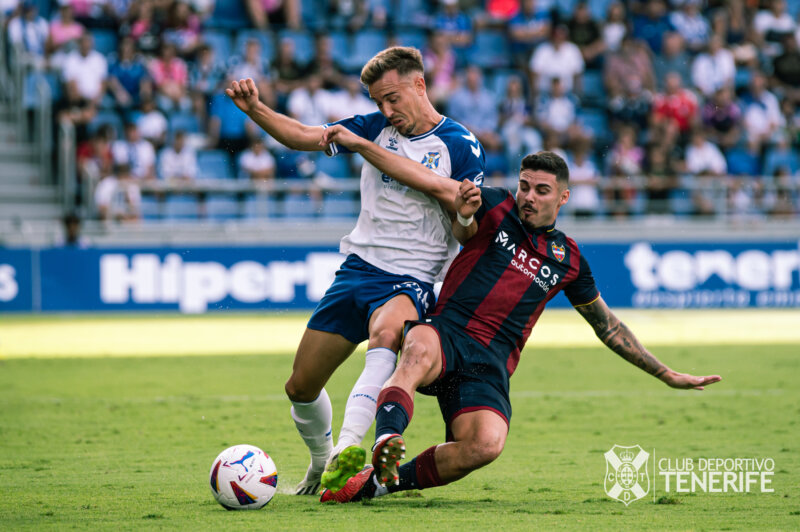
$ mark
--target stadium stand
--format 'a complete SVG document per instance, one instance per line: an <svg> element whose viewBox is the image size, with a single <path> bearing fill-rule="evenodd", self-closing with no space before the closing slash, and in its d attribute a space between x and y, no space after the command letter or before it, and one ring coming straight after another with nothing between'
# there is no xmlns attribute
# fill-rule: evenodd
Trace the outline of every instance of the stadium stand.
<svg viewBox="0 0 800 532"><path fill-rule="evenodd" d="M97 217L92 188L115 168L105 162L102 143L122 139L124 124L134 120L158 153L182 130L198 159L197 191L171 179L131 184L143 192L139 207L142 223L319 219L353 219L358 213L358 170L351 159L292 153L265 139L276 170L268 183L236 178L239 155L262 132L225 100L223 92L232 75L260 65L243 63L247 42L259 42L262 98L283 113L294 91L304 90L312 76L321 76L325 98L331 101L345 90L347 75L358 74L365 61L389 44L412 45L427 52L434 34L444 48L425 57L456 58L451 83L437 70L436 103L445 111L449 96L463 85L467 66L476 66L501 112L497 130L502 145L487 152L489 182L513 184L516 166L524 153L513 153L509 146L559 148L568 158L588 135L591 158L599 169L597 218L606 219L649 216L724 220L745 203L761 219L800 220L800 93L773 75L774 59L780 56L781 80L800 70L798 47L783 51L783 39L800 40L800 2L786 2L787 12L777 23L767 14L774 0L694 0L700 9L696 27L705 27L734 56L736 70L730 85L733 103L724 113L713 105L715 95L685 84L678 96L641 73L635 58L620 50L622 40L643 37L636 45L660 69L673 59L661 56L661 39L682 40L688 62L706 51L688 30L678 1L577 0L533 3L535 11L526 18L551 31L563 32L579 4L588 7L592 23L574 27L586 32L575 42L597 42L604 48L566 86L574 86L562 102L573 102L576 128L553 131L536 107L551 100L544 85L531 85L531 57L542 44L552 46L548 35L536 36L522 58L510 38L510 23L530 0L509 3L511 11L495 17L480 1L392 0L365 2L365 13L350 13L325 0L299 0L301 25L270 24L268 29L256 29L243 0L211 1L207 12L191 12L187 20L175 19L174 1L111 2L114 8L99 15L77 16L77 32L60 46L48 45L45 30L60 18L59 1L20 2L1 15L4 31L0 77L0 132L9 130L9 148L0 150L2 174L36 172L36 192L29 211L5 197L0 207L14 219L58 218L61 212L77 212L86 218ZM118 45L131 36L137 45L134 61L145 65L144 79L132 78L131 94L107 91L104 71L87 71L86 80L65 76L64 61L78 49L77 36L91 32L94 51L119 68ZM722 152L726 170L722 174L686 165L691 136L705 127L713 127L706 136ZM611 160L622 131L633 126L640 157L632 164ZM180 54L174 66L158 65L158 93L153 92L154 64L165 41L176 45ZM524 80L519 106L506 100L508 81L513 78ZM276 55L284 39L294 43L292 61L277 67ZM104 84L97 100L87 100L89 81ZM658 174L668 186L663 192L652 193L651 176ZM604 77L603 63L613 54L615 78ZM697 100L690 116L682 116L679 101ZM201 44L212 50L213 62L204 64ZM89 147L99 132L110 137ZM329 46L331 58L316 55ZM697 198L708 199L700 209Z"/></svg>

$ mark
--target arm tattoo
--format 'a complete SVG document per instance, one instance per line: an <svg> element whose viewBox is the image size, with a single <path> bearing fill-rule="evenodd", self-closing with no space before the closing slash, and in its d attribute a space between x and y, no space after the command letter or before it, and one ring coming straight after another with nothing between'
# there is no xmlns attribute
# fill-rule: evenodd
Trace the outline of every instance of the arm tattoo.
<svg viewBox="0 0 800 532"><path fill-rule="evenodd" d="M629 362L650 374L656 377L661 377L668 369L642 345L628 327L614 315L600 298L594 303L576 308L593 328L596 334L605 345Z"/></svg>

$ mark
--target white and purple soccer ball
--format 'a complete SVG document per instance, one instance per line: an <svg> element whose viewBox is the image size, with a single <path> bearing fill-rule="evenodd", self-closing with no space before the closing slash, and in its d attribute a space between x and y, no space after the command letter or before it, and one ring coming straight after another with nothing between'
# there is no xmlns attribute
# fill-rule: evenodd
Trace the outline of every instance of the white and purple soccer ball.
<svg viewBox="0 0 800 532"><path fill-rule="evenodd" d="M269 503L277 489L277 472L275 464L271 458L258 447L243 444L230 447L219 454L212 464L210 475L210 488L216 500L224 507L229 510L248 510L259 509Z"/></svg>

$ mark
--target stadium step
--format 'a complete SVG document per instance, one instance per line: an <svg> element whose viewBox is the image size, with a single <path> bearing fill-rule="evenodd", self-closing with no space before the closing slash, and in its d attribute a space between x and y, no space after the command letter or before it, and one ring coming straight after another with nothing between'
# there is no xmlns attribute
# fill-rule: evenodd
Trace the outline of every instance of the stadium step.
<svg viewBox="0 0 800 532"><path fill-rule="evenodd" d="M41 171L38 165L32 162L18 161L9 161L0 159L0 183L5 184L16 184L21 185L38 183L41 178Z"/></svg>
<svg viewBox="0 0 800 532"><path fill-rule="evenodd" d="M14 184L7 184L0 181L0 204L11 203L55 202L58 200L57 191L52 187L36 185Z"/></svg>
<svg viewBox="0 0 800 532"><path fill-rule="evenodd" d="M38 154L36 147L32 144L28 143L10 142L2 142L0 145L0 166L3 162L10 161L27 161L34 162Z"/></svg>
<svg viewBox="0 0 800 532"><path fill-rule="evenodd" d="M61 206L57 203L53 202L41 203L7 203L3 202L0 206L0 221L19 219L28 221L33 220L56 220L60 218L62 214Z"/></svg>

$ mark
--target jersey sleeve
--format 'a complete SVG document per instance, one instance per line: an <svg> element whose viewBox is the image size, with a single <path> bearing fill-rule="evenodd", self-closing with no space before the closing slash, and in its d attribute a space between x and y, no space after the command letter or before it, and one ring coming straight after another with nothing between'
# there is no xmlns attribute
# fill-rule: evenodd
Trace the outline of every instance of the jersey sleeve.
<svg viewBox="0 0 800 532"><path fill-rule="evenodd" d="M341 125L357 135L368 140L373 141L378 137L383 129L388 123L385 117L379 112L375 112L367 115L357 115L334 122L323 125L323 129L336 125ZM329 148L324 151L328 156L334 156L340 153L353 153L344 146L340 146L335 143L331 143Z"/></svg>
<svg viewBox="0 0 800 532"><path fill-rule="evenodd" d="M588 263L581 253L579 261L579 271L575 280L564 288L564 293L573 306L579 306L591 303L599 297L600 293L596 286L595 281Z"/></svg>
<svg viewBox="0 0 800 532"><path fill-rule="evenodd" d="M485 186L480 188L481 192L481 205L475 215L474 215L479 224L486 213L507 199L509 195L509 191L507 189Z"/></svg>
<svg viewBox="0 0 800 532"><path fill-rule="evenodd" d="M465 134L457 136L448 144L451 160L451 178L461 182L466 179L472 181L479 186L483 183L485 164L485 154L482 146L475 136L471 132L464 130Z"/></svg>

